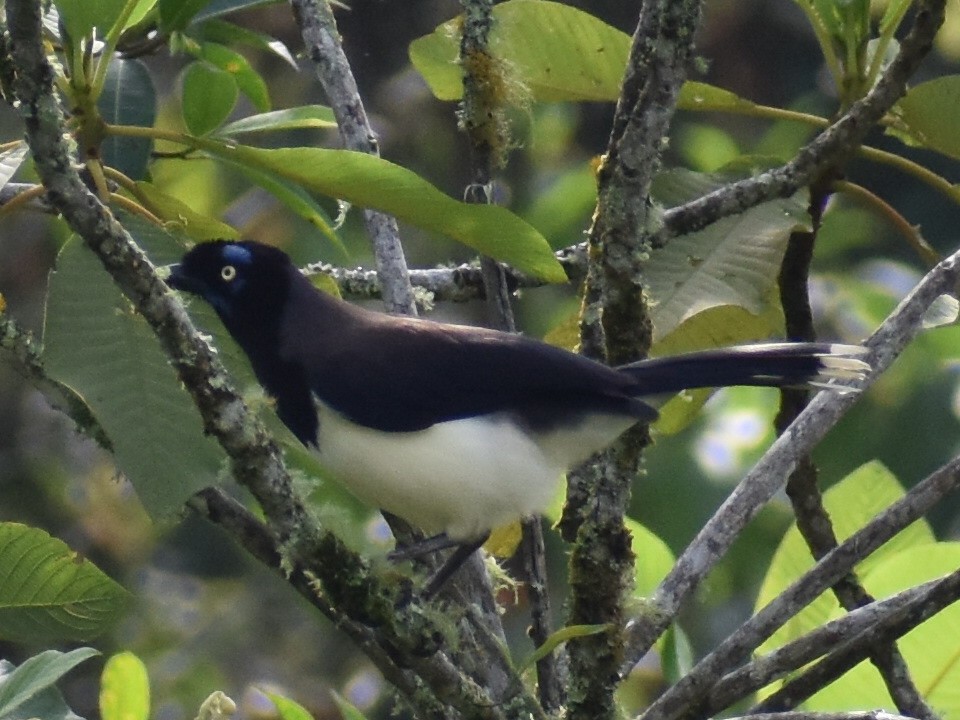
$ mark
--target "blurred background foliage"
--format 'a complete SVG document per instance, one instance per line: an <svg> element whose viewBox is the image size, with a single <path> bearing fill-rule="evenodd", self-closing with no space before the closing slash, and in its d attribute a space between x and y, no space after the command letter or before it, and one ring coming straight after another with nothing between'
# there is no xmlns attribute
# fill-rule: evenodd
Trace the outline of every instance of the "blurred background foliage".
<svg viewBox="0 0 960 720"><path fill-rule="evenodd" d="M156 718L192 717L201 699L218 687L239 700L247 716L269 715L273 708L252 687L273 687L304 704L319 718L337 715L332 689L375 717L389 715L393 702L375 671L339 634L274 577L255 565L214 529L189 516L161 525L152 524L108 457L55 412L6 363L0 365L0 518L42 527L96 563L137 595L135 603L114 635L97 646L136 652L150 667ZM386 159L415 171L455 198L471 180L466 141L456 128L455 104L436 101L407 58L408 45L460 11L454 0L356 0L337 14L344 43ZM818 449L816 458L827 486L868 460L877 458L909 485L955 454L960 434L960 384L956 369L960 329L944 326L924 334ZM633 515L679 552L770 441L775 391L727 390L711 399L698 421L677 435L661 438L647 454L645 473L634 484ZM703 59L690 78L710 82L757 102L828 115L836 105L814 36L802 13L791 0L708 0L697 48ZM609 103L534 105L512 116L516 145L496 183L497 200L528 218L558 248L581 241L593 208L591 162L605 148L613 107ZM870 332L926 269L885 220L855 200L835 198L818 239L812 297L822 337L858 342ZM168 193L239 228L244 236L283 246L298 260L372 267L368 243L355 210L341 233L347 256L312 226L212 161L155 161L152 179ZM781 498L759 516L702 590L683 622L695 652L713 644L751 611L764 570L790 521L789 506ZM663 164L711 172L743 153L786 159L812 132L809 127L731 115L679 112ZM65 237L59 226L40 215L19 214L0 220L0 287L11 315L40 334L47 274ZM896 207L943 255L957 248L960 207L896 170L858 160L849 174ZM304 59L299 74L274 54L244 48L243 55L267 81L274 108L326 102ZM516 300L520 325L529 335L544 336L577 307L573 288L527 290ZM158 88L158 127L180 128L179 84L188 57L163 53L144 58ZM404 226L403 241L412 267L469 260L470 250ZM951 2L938 47L913 83L956 71L960 62L960 6ZM296 51L301 44L287 5L273 5L235 15L231 20L279 38ZM638 4L611 0L569 2L631 34ZM949 179L960 178L955 162L875 133L869 142L913 156ZM76 711L88 717L96 706L97 677L76 672L63 687ZM436 307L437 318L483 324L485 308L479 304ZM960 535L959 508L942 506L931 520L940 540ZM507 625L521 647L527 620L522 596L515 606L505 594ZM553 534L548 537L557 599L563 598L564 548ZM300 130L291 142L335 148L335 133ZM5 140L19 136L21 123L8 106L0 107L0 132ZM0 655L17 661L32 651L19 646L0 646ZM237 116L254 111L241 98ZM383 531L373 520L369 532L379 538Z"/></svg>

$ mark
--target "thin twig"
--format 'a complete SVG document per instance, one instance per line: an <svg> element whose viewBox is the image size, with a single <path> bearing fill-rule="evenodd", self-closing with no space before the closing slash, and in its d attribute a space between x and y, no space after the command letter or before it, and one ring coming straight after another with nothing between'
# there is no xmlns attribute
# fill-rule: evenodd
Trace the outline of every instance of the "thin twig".
<svg viewBox="0 0 960 720"><path fill-rule="evenodd" d="M326 0L291 0L294 15L300 28L306 49L336 117L340 134L346 148L379 156L378 142L369 122L350 66L342 47L331 7ZM364 210L364 220L373 245L384 302L389 313L415 315L417 311L396 220L392 217L373 210Z"/></svg>
<svg viewBox="0 0 960 720"><path fill-rule="evenodd" d="M888 619L832 649L828 656L785 684L776 692L755 707L754 711L780 710L791 709L834 681L866 658L873 648L879 645L890 644L956 601L960 595L960 570L940 579L917 587L924 588L923 597L912 603L906 611Z"/></svg>
<svg viewBox="0 0 960 720"><path fill-rule="evenodd" d="M783 484L785 478L800 457L810 451L855 401L856 396L820 393L738 486L689 545L651 599L642 617L632 624L630 631L630 645L622 671L627 671L647 652L676 616L681 604L696 588L727 550L746 524ZM887 367L921 327L921 315L936 297L952 290L957 280L958 256L952 256L932 270L900 305L868 342L874 371L868 383ZM910 34L911 42L901 46L901 54L925 51L929 45L922 42L928 33L934 33L939 24L924 5L918 13L916 23ZM942 19L942 2L937 3ZM902 71L904 61L897 65Z"/></svg>
<svg viewBox="0 0 960 720"><path fill-rule="evenodd" d="M699 662L691 671L653 703L642 715L643 720L671 720L682 716L707 697L716 680L725 670L742 662L783 624L835 583L856 565L907 526L920 518L935 505L960 487L960 457L957 457L913 487L908 493L827 554L810 570L798 579ZM815 405L814 400L798 421Z"/></svg>
<svg viewBox="0 0 960 720"><path fill-rule="evenodd" d="M865 136L904 93L908 81L932 46L933 40L943 21L945 0L927 0L919 2L912 29L902 43L896 57L876 84L864 98L852 104L847 112L797 153L793 160L778 168L761 173L754 177L728 185L693 201L664 212L663 227L652 239L653 247L660 247L670 238L701 229L721 218L740 213L765 201L779 197L789 197L801 188L810 185L824 169L837 164L838 160L855 151Z"/></svg>
<svg viewBox="0 0 960 720"><path fill-rule="evenodd" d="M887 635L884 640L903 635L918 624L956 601L960 592L960 570L941 579L930 581L903 591L889 598L866 605L824 625L724 676L713 688L706 703L698 707L698 713L713 715L757 690L824 655L834 656L840 644L844 653L858 651L861 661L879 634ZM776 708L763 704L764 709L771 710Z"/></svg>

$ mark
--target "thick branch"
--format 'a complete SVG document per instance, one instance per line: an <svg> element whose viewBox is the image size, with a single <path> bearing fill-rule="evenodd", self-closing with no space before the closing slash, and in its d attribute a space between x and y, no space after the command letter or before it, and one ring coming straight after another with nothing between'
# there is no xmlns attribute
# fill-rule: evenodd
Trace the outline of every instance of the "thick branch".
<svg viewBox="0 0 960 720"><path fill-rule="evenodd" d="M438 648L440 634L415 603L397 606L394 589L380 583L363 559L351 551L335 536L318 527L293 487L276 445L234 390L216 354L196 331L184 309L157 276L156 271L125 230L85 187L74 167L60 108L53 94L53 74L41 45L39 5L31 0L7 0L6 7L11 37L12 61L17 73L16 90L37 172L47 190L47 199L93 250L123 292L152 327L183 382L199 408L207 430L221 443L231 460L232 474L257 497L286 562L300 565L319 582L310 584L318 599L337 606L354 621L374 627L383 652L401 659L424 680L441 704L451 705L466 718L502 718L505 712L483 690L463 677ZM537 706L514 677L507 700L536 713ZM408 697L416 705L418 698Z"/></svg>
<svg viewBox="0 0 960 720"><path fill-rule="evenodd" d="M617 365L645 356L651 343L652 331L639 273L646 254L650 183L658 167L663 139L667 134L700 17L700 0L643 0L609 140L598 176L598 208L588 238L588 253L591 263L581 316L581 351ZM606 624L614 630L569 642L571 684L569 714L570 718L611 718L617 715L613 695L624 650L624 595L634 576L630 534L623 522L642 449L650 441L647 428L639 425L626 433L594 464L568 476L569 487L564 515L565 533L577 535L570 563L571 607L569 624Z"/></svg>

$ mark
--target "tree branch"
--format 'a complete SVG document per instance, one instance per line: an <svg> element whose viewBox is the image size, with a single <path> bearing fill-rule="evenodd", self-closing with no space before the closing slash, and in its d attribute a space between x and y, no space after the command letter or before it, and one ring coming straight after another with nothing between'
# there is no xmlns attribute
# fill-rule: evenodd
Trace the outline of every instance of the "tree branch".
<svg viewBox="0 0 960 720"><path fill-rule="evenodd" d="M865 605L836 620L830 622L726 675L711 689L707 702L697 707L700 714L712 715L747 697L757 690L824 655L832 658L840 653L859 663L876 643L904 635L919 624L956 601L960 595L960 570L945 577L907 589L887 599ZM787 709L783 704L764 701L753 711ZM812 691L823 687L828 683L821 683Z"/></svg>
<svg viewBox="0 0 960 720"><path fill-rule="evenodd" d="M960 457L957 457L919 483L906 494L842 543L720 644L675 685L654 702L641 717L645 720L669 720L680 717L706 698L716 680L725 670L742 662L778 628L840 579L856 565L908 525L916 521L946 496L960 487ZM798 422L816 405L820 395L801 415Z"/></svg>
<svg viewBox="0 0 960 720"><path fill-rule="evenodd" d="M379 156L379 148L376 136L370 125L349 63L343 51L332 10L327 0L291 0L294 16L301 32L307 52L314 65L317 76L327 95L337 120L339 131L347 149ZM364 220L373 245L384 301L389 313L416 315L417 309L395 218L373 210L363 210Z"/></svg>
<svg viewBox="0 0 960 720"><path fill-rule="evenodd" d="M497 702L464 676L438 647L442 634L416 603L396 603L396 588L380 583L364 559L349 550L336 536L320 528L293 487L277 447L259 421L249 413L233 388L214 350L199 335L179 301L159 279L152 265L120 224L85 186L75 170L60 107L53 93L53 73L41 45L39 4L30 0L7 0L6 7L11 39L11 61L17 73L15 87L38 174L46 188L49 201L97 255L113 279L154 330L181 379L199 408L206 428L227 451L235 479L250 490L263 509L286 564L301 565L319 602L334 605L354 621L375 628L383 653L370 655L376 663L386 654L399 659L421 677L441 704L449 705L466 718L505 718L505 709L521 707L538 717L543 714L510 667L503 670L510 680L507 694ZM406 696L415 707L435 708L434 700L417 696ZM389 675L395 670L385 665L384 672Z"/></svg>
<svg viewBox="0 0 960 720"><path fill-rule="evenodd" d="M651 239L652 247L661 247L671 238L701 229L721 218L740 213L765 201L780 197L789 197L801 188L812 184L824 170L841 162L859 146L866 135L905 92L907 82L931 48L936 34L943 22L945 0L924 0L918 3L913 26L901 45L898 54L877 83L865 97L851 105L848 111L801 150L791 161L780 167L723 187L700 198L665 212L662 227Z"/></svg>
<svg viewBox="0 0 960 720"><path fill-rule="evenodd" d="M700 0L643 0L610 136L598 177L598 206L588 237L589 268L581 315L581 352L617 365L645 356L652 340L652 329L639 275L646 254L650 184L658 166L663 141L672 118L700 17ZM624 595L635 574L630 535L623 522L643 448L649 443L648 427L638 426L628 431L598 460L568 476L569 487L563 521L565 536L577 533L570 564L571 607L569 625L604 624L614 629L610 632L576 639L568 644L570 663L569 716L572 720L617 717L613 695L624 650Z"/></svg>

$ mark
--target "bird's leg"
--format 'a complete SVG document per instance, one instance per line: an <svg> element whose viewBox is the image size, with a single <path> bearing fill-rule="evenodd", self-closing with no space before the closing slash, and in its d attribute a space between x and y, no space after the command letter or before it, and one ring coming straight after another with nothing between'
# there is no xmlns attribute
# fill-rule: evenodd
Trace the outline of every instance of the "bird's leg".
<svg viewBox="0 0 960 720"><path fill-rule="evenodd" d="M459 543L454 551L443 564L428 580L422 592L422 598L429 601L442 587L446 582L476 550L480 548L489 537L489 532L482 536L470 541Z"/></svg>
<svg viewBox="0 0 960 720"><path fill-rule="evenodd" d="M450 538L444 533L436 535L420 540L415 541L402 547L397 548L388 554L388 559L393 562L399 562L413 559L434 553L441 550L461 545L460 541L454 540Z"/></svg>

